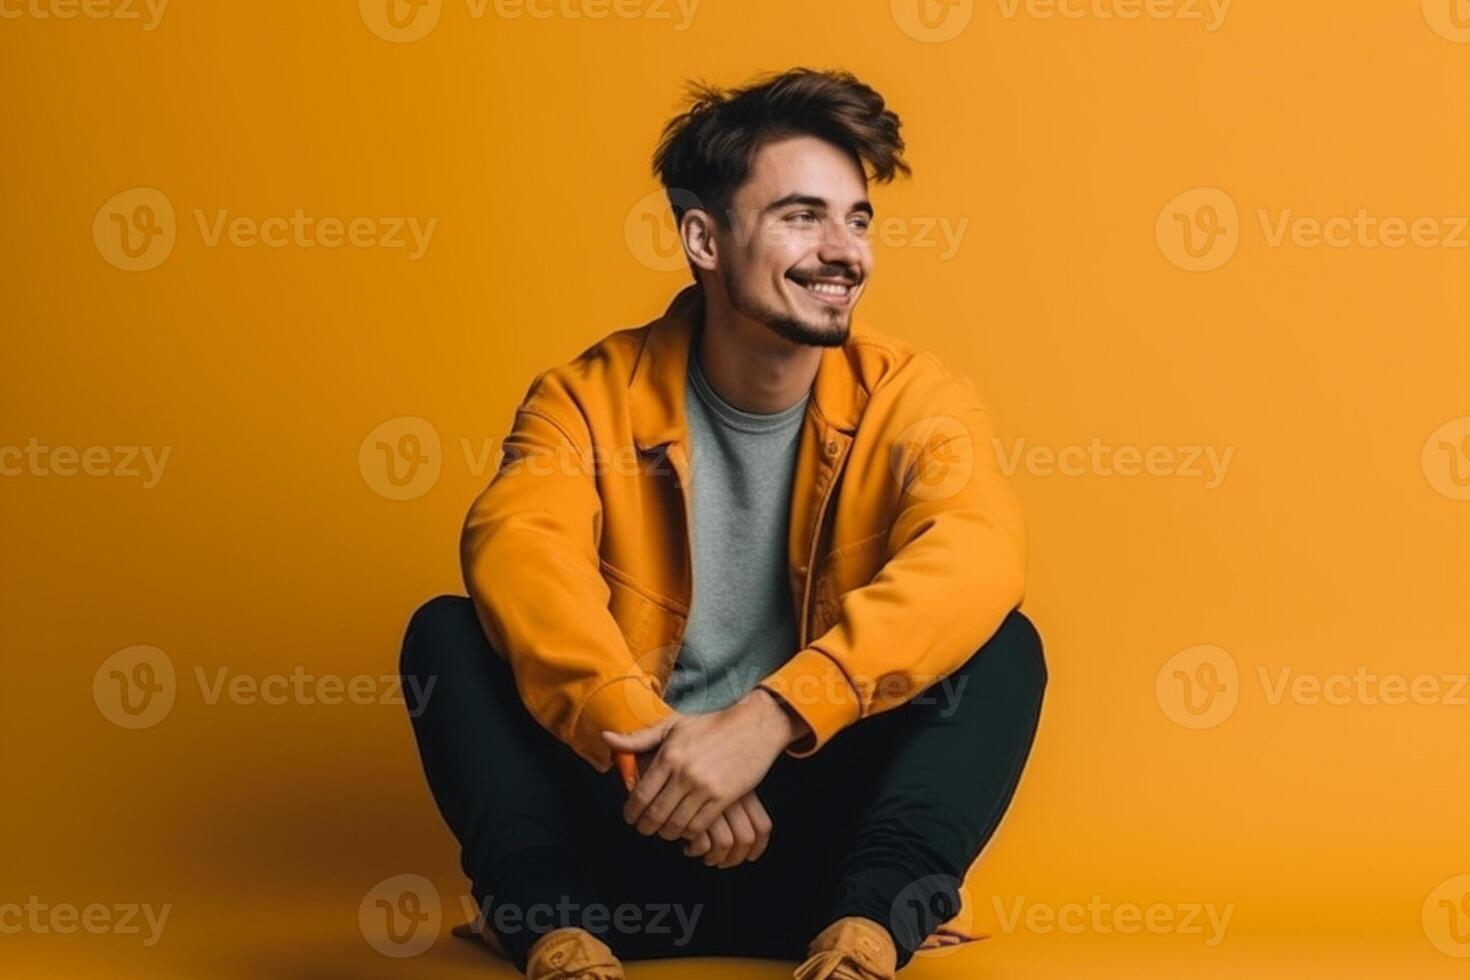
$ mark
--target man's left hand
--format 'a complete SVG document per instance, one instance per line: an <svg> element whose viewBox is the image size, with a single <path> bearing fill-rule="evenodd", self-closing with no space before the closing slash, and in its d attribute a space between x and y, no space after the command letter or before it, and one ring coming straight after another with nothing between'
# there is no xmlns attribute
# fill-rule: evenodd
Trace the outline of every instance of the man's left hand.
<svg viewBox="0 0 1470 980"><path fill-rule="evenodd" d="M759 687L738 702L720 711L691 715L675 714L654 726L626 734L603 731L604 741L614 750L640 755L657 751L624 806L624 818L645 836L655 834L670 841L701 834L732 804L757 787L781 752L804 733L806 726L770 693Z"/></svg>

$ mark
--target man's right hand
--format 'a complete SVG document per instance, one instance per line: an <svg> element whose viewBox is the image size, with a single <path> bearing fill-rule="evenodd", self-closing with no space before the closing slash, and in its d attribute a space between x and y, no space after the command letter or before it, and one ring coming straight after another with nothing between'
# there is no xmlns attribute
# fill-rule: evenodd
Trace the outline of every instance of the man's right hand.
<svg viewBox="0 0 1470 980"><path fill-rule="evenodd" d="M755 861L767 850L772 829L772 821L756 794L752 791L731 805L711 823L707 830L684 843L684 854L689 857L702 858L707 866L730 869L745 861Z"/></svg>

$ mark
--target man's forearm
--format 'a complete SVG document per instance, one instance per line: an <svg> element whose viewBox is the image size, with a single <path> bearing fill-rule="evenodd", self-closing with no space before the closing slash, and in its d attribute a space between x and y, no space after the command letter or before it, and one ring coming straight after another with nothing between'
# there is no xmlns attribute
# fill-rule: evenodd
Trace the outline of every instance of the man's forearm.
<svg viewBox="0 0 1470 980"><path fill-rule="evenodd" d="M763 729L781 733L780 751L810 736L811 730L805 721L783 700L764 688L757 687L741 700L758 713L758 723Z"/></svg>

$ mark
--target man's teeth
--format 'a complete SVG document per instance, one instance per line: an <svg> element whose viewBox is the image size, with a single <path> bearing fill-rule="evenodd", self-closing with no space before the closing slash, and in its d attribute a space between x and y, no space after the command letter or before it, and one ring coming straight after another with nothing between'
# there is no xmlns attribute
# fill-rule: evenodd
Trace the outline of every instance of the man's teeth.
<svg viewBox="0 0 1470 980"><path fill-rule="evenodd" d="M850 286L843 284L817 282L805 284L805 288L815 292L836 296L844 296L849 292Z"/></svg>

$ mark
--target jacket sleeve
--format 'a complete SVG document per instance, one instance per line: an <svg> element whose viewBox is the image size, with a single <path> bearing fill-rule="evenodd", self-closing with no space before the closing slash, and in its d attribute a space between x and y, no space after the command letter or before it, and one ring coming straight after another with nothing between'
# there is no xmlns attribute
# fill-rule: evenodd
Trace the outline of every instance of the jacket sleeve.
<svg viewBox="0 0 1470 980"><path fill-rule="evenodd" d="M610 753L600 737L601 730L628 732L653 724L670 713L647 673L638 665L609 609L609 588L601 573L598 548L603 518L600 498L588 468L590 437L574 402L547 372L536 378L516 414L512 430L504 442L498 472L470 508L461 536L461 562L467 588L491 645L509 661L521 699L539 723L601 772L610 768Z"/></svg>
<svg viewBox="0 0 1470 980"><path fill-rule="evenodd" d="M993 448L991 419L967 382L958 389L966 393L943 409L904 425L889 448L892 478L897 480L898 506L886 540L887 560L871 582L841 595L837 621L761 684L795 710L811 728L812 736L793 745L788 753L799 758L813 754L846 725L907 702L958 668L991 638L1025 594L1025 535L1019 503L1000 472Z"/></svg>

